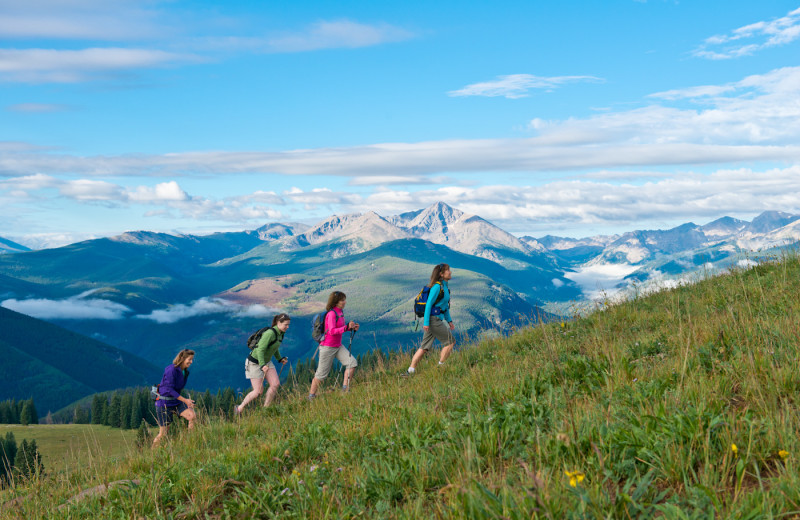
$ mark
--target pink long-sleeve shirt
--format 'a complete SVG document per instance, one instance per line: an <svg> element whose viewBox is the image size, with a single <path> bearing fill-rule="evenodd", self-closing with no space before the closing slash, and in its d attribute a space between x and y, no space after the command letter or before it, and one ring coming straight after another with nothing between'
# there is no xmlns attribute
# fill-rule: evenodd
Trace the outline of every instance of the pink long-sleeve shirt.
<svg viewBox="0 0 800 520"><path fill-rule="evenodd" d="M328 312L325 318L325 334L320 346L334 347L336 348L341 347L343 334L347 331L347 324L344 318L342 310L336 307L329 312Z"/></svg>

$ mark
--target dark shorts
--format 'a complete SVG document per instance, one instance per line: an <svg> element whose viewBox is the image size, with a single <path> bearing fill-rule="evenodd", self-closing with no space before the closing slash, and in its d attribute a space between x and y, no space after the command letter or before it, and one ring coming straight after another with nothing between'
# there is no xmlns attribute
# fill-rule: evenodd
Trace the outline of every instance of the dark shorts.
<svg viewBox="0 0 800 520"><path fill-rule="evenodd" d="M169 425L175 418L189 408L184 402L178 401L179 404L172 406L166 406L164 407L156 406L156 420L158 425L164 427Z"/></svg>

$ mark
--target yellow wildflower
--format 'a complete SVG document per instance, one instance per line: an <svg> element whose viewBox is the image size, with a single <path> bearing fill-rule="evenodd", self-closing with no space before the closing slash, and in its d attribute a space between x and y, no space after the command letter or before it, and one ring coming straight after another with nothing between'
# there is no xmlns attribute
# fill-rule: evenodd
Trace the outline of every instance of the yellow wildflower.
<svg viewBox="0 0 800 520"><path fill-rule="evenodd" d="M566 476L569 477L569 483L571 487L576 487L579 483L583 481L585 477L584 473L576 470L571 472L569 471L565 471Z"/></svg>
<svg viewBox="0 0 800 520"><path fill-rule="evenodd" d="M738 447L736 446L737 445L732 443L731 446L731 451L732 451L734 455L738 455Z"/></svg>
<svg viewBox="0 0 800 520"><path fill-rule="evenodd" d="M785 450L781 450L777 452L779 453L778 454L781 459L785 461L788 457L789 456L789 452Z"/></svg>

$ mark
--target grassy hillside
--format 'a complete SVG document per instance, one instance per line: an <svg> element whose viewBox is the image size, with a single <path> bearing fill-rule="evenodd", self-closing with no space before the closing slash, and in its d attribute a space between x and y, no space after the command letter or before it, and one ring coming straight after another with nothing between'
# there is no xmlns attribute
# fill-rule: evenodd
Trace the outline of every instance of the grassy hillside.
<svg viewBox="0 0 800 520"><path fill-rule="evenodd" d="M369 374L362 372L348 395L331 390L309 403L299 395L284 395L275 409L253 411L234 423L206 417L199 431L184 434L163 448L65 477L56 475L15 491L23 499L12 508L3 508L1 515L43 519L81 490L110 480L139 479L139 484L67 507L59 513L65 516L213 518L523 518L774 518L798 514L800 503L798 391L800 387L800 359L797 339L800 326L800 262L793 258L635 299L564 324L550 323L509 336L461 346L442 370L429 357L412 380L397 377L409 358L389 357Z"/></svg>
<svg viewBox="0 0 800 520"><path fill-rule="evenodd" d="M0 400L12 398L21 399L34 398L40 416L44 417L48 410L55 411L69 403L89 394L116 388L150 383L160 377L160 371L150 363L134 355L88 337L80 335L49 323L0 307L0 377Z"/></svg>

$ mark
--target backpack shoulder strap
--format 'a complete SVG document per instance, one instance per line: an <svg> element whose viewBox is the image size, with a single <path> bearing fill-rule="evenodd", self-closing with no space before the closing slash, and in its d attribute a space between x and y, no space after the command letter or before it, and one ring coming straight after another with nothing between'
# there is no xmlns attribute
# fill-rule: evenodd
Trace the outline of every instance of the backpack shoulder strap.
<svg viewBox="0 0 800 520"><path fill-rule="evenodd" d="M277 342L278 342L278 334L277 330L273 327L272 326L267 328L267 330L271 330L274 334L274 338L268 343L267 348L271 347L273 345Z"/></svg>

